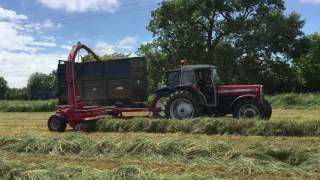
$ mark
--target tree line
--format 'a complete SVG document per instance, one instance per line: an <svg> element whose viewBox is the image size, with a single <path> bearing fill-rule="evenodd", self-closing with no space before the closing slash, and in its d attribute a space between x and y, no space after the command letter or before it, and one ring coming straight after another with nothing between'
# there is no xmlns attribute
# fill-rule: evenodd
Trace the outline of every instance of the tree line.
<svg viewBox="0 0 320 180"><path fill-rule="evenodd" d="M189 64L209 64L217 66L222 84L263 84L267 93L271 94L291 92L315 92L320 91L320 35L316 33L309 35L304 34L302 30L305 22L298 13L294 12L285 15L285 4L283 0L234 0L230 1L220 0L166 0L161 2L159 8L151 12L151 19L146 29L153 34L153 41L142 45L136 53L140 56L146 57L148 64L148 75L149 91L153 92L164 79L165 71L179 65L181 59L187 59ZM44 89L57 90L56 76L52 73L48 75L36 73L30 77L26 88L20 89L8 88L4 79L0 77L0 98L30 98L34 89ZM107 60L128 57L129 55L118 53L104 55L101 59ZM89 55L84 57L82 61L94 61L93 57Z"/></svg>
<svg viewBox="0 0 320 180"><path fill-rule="evenodd" d="M58 84L57 80L56 71L52 71L50 74L38 73L33 73L29 78L27 84L27 86L22 88L12 88L8 87L8 84L6 80L2 77L0 77L0 99L13 100L18 100L39 99L46 99L55 98L57 97L58 89Z"/></svg>

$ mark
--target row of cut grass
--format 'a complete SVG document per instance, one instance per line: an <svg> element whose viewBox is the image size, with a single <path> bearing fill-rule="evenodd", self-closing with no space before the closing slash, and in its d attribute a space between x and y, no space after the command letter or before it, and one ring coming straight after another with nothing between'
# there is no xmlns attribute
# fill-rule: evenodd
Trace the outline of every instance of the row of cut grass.
<svg viewBox="0 0 320 180"><path fill-rule="evenodd" d="M252 171L259 172L275 172L282 171L299 174L306 175L320 176L319 172L320 166L320 153L319 149L308 149L294 145L283 147L275 147L261 143L251 145L241 148L234 148L232 144L219 142L209 142L201 144L196 144L189 141L182 141L178 139L172 139L170 138L159 141L155 141L144 139L140 139L133 141L118 141L104 140L96 141L74 135L62 138L38 138L30 136L16 137L6 137L0 138L0 148L1 152L20 153L49 154L66 156L75 155L85 158L106 158L115 157L120 158L135 158L148 160L167 161L201 164L218 164L224 167L239 169L243 172L248 173Z"/></svg>
<svg viewBox="0 0 320 180"><path fill-rule="evenodd" d="M35 180L51 179L52 180L68 180L73 179L84 180L88 179L107 180L111 180L118 179L116 180L143 179L177 179L178 177L177 175L167 175L157 174L153 172L149 172L142 169L138 166L127 166L121 167L115 170L109 171L103 171L99 170L80 167L76 167L72 166L54 163L38 164L40 165L30 164L26 164L18 161L14 161L5 159L0 159L0 178L6 180L18 179ZM185 173L179 177L179 179L184 179L188 180L197 179L217 179L212 176L206 176L196 175L189 173Z"/></svg>
<svg viewBox="0 0 320 180"><path fill-rule="evenodd" d="M313 121L292 121L288 120L284 121L274 121L252 120L242 120L226 118L207 118L203 117L198 119L180 121L178 120L159 120L140 118L129 120L107 119L101 120L97 122L97 131L104 132L136 132L159 133L192 133L197 134L220 135L228 134L229 135L238 135L275 136L320 136L320 121L317 120Z"/></svg>

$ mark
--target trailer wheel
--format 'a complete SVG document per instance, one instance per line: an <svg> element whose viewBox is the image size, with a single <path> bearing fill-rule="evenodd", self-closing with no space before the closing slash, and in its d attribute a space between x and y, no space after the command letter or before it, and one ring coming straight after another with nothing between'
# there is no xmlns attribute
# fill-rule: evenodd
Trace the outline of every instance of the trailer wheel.
<svg viewBox="0 0 320 180"><path fill-rule="evenodd" d="M50 131L59 132L63 132L66 128L67 124L65 118L63 116L59 115L53 115L49 118L48 123L48 128Z"/></svg>
<svg viewBox="0 0 320 180"><path fill-rule="evenodd" d="M173 93L168 97L167 102L165 106L165 114L166 118L171 119L181 119L179 120L185 119L189 119L200 116L201 114L201 108L200 101L188 91L175 91L177 92Z"/></svg>
<svg viewBox="0 0 320 180"><path fill-rule="evenodd" d="M269 119L271 117L268 117L268 111L266 107L267 105L261 103L255 100L245 100L241 101L235 106L233 114L233 117L236 118L250 119L255 118Z"/></svg>

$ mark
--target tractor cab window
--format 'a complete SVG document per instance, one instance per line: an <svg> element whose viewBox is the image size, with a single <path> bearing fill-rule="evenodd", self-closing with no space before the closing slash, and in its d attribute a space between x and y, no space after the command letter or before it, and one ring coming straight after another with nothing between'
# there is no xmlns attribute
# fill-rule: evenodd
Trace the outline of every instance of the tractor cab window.
<svg viewBox="0 0 320 180"><path fill-rule="evenodd" d="M195 75L193 70L186 70L188 71L183 71L182 74L181 80L181 84L195 84Z"/></svg>
<svg viewBox="0 0 320 180"><path fill-rule="evenodd" d="M180 82L181 72L179 71L175 71L171 72L168 72L168 74L167 85L171 86L175 86L180 84Z"/></svg>
<svg viewBox="0 0 320 180"><path fill-rule="evenodd" d="M195 84L195 74L193 70L184 70L183 72L179 71L169 72L168 74L168 78L167 85L174 86L182 84Z"/></svg>

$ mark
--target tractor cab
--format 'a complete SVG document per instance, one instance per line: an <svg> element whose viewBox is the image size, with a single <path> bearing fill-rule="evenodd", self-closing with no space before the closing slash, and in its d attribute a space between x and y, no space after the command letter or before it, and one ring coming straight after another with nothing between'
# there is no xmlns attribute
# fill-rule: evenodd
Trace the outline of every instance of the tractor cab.
<svg viewBox="0 0 320 180"><path fill-rule="evenodd" d="M180 87L191 87L197 90L199 93L205 100L206 105L211 106L216 106L217 104L216 94L217 94L216 88L216 84L219 83L219 79L216 68L215 66L207 65L184 65L186 66L181 66L181 68L176 69L167 71L167 77L166 86L169 87L175 88Z"/></svg>

